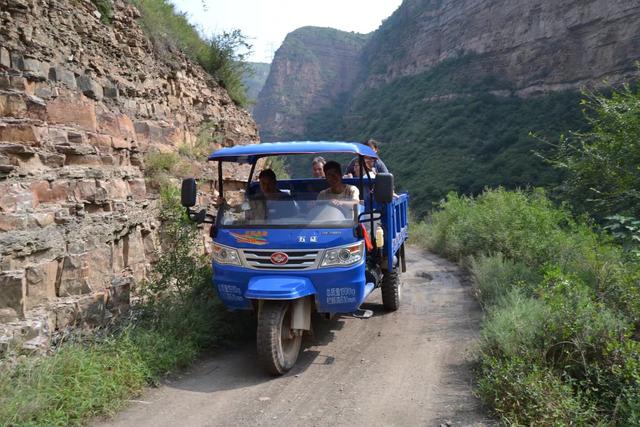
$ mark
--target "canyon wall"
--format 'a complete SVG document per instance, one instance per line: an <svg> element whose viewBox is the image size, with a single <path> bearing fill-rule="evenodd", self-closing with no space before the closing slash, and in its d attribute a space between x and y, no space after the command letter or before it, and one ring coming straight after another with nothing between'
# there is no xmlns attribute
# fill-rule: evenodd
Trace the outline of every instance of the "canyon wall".
<svg viewBox="0 0 640 427"><path fill-rule="evenodd" d="M584 86L601 86L603 82L616 83L633 78L637 69L635 64L640 58L640 2L627 0L407 0L374 32L368 35L344 33L336 30L305 27L290 33L276 53L269 77L258 100L254 115L265 139L318 137L317 132L309 132L309 125L321 109L331 109L347 121L359 113L352 108L352 99L372 89L389 85L404 78L421 75L448 61L464 58L451 73L459 80L433 94L425 92L425 98L440 101L457 97L457 86L463 86L466 80L493 80L487 90L494 94L525 97L559 91L578 90ZM340 34L347 43L337 46L327 42Z"/></svg>
<svg viewBox="0 0 640 427"><path fill-rule="evenodd" d="M147 277L152 262L159 255L158 183L145 175L149 153L173 152L194 146L198 136L213 139L210 149L258 141L257 128L248 113L234 104L226 92L203 70L170 46L164 52L156 49L138 26L139 11L127 2L115 0L113 20L105 24L94 4L88 1L54 0L0 0L0 350L11 342L21 341L26 348L44 346L53 332L98 320L127 305L130 287ZM192 160L184 174L203 177L209 187L214 189L217 172L213 166ZM244 171L229 168L224 179L236 180Z"/></svg>
<svg viewBox="0 0 640 427"><path fill-rule="evenodd" d="M605 78L614 83L631 76L634 71L634 61L640 59L640 2L627 0L490 0L405 0L401 6L376 32L365 52L366 61L372 68L365 85L372 86L390 82L404 76L416 75L445 60L471 54L477 55L468 71L497 75L505 79L524 95L544 91L562 90L592 83L601 83Z"/></svg>
<svg viewBox="0 0 640 427"><path fill-rule="evenodd" d="M352 91L360 73L360 53L367 39L363 34L344 32L329 28L303 27L287 35L286 39L276 53L266 82L258 98L253 114L260 126L261 137L263 141L272 141L283 138L294 138L302 135L306 124L305 120L310 114L338 103Z"/></svg>

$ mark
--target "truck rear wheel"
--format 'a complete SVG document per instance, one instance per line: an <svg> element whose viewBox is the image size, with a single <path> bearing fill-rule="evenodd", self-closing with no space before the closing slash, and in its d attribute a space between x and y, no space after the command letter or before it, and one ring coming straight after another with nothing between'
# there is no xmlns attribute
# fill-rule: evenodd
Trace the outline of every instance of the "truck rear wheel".
<svg viewBox="0 0 640 427"><path fill-rule="evenodd" d="M282 375L291 369L294 365L298 357L302 341L302 330L296 334L291 328L292 306L289 301L273 301L265 300L259 313L257 331L257 350L259 359L268 372L274 375Z"/></svg>
<svg viewBox="0 0 640 427"><path fill-rule="evenodd" d="M400 305L401 295L401 286L400 273L396 267L392 271L388 271L384 274L381 287L383 306L388 311L397 311Z"/></svg>

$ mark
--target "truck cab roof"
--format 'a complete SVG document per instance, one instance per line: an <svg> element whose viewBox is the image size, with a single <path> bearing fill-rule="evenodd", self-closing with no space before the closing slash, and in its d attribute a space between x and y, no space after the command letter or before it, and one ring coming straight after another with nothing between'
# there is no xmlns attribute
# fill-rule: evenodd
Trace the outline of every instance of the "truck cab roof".
<svg viewBox="0 0 640 427"><path fill-rule="evenodd" d="M316 141L292 141L290 142L278 142L236 146L219 149L211 154L207 159L213 161L222 161L242 163L252 163L259 158L263 157L272 156L300 154L316 154L343 153L378 158L378 155L369 147L363 144L356 142L338 142Z"/></svg>

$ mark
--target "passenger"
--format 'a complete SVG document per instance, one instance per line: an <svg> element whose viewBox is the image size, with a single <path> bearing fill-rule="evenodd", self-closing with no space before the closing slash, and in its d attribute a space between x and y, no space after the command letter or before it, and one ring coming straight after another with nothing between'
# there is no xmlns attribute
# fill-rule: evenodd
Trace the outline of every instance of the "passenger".
<svg viewBox="0 0 640 427"><path fill-rule="evenodd" d="M352 159L346 169L346 173L345 177L354 177L358 176L357 173L356 168L359 163L358 156L357 158ZM382 160L378 158L374 162L371 168L376 173L389 173L388 169ZM377 154L379 149L377 141L373 139L369 139L363 144L369 146Z"/></svg>
<svg viewBox="0 0 640 427"><path fill-rule="evenodd" d="M322 157L318 156L320 157L315 157L312 161L312 176L315 178L325 178L325 175L323 169L324 165L326 164L326 160Z"/></svg>
<svg viewBox="0 0 640 427"><path fill-rule="evenodd" d="M365 171L362 175L364 177L374 178L377 174L377 170L375 168L375 159L371 157L365 157L363 162L365 167ZM354 174L347 174L346 178L347 177L354 178L360 177L361 173L360 163L357 159L353 167Z"/></svg>
<svg viewBox="0 0 640 427"><path fill-rule="evenodd" d="M323 169L329 188L319 192L318 196L318 200L350 201L349 205L359 201L359 192L358 188L352 185L344 184L342 181L342 172L340 164L334 161L330 161L325 164Z"/></svg>

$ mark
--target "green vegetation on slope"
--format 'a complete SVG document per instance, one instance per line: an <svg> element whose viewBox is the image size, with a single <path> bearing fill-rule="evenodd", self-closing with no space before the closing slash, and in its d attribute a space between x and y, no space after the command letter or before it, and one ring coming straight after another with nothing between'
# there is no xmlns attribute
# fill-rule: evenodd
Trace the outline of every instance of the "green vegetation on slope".
<svg viewBox="0 0 640 427"><path fill-rule="evenodd" d="M227 312L214 294L211 284L211 269L207 258L193 253L199 239L194 225L184 220L177 189L167 188L163 191L163 233L165 246L173 248L161 256L154 268L151 280L142 286L139 293L140 302L132 308L131 320L92 338L77 337L59 347L51 357L0 360L0 425L62 426L83 424L90 417L101 414L110 414L125 404L126 400L142 392L144 386L157 382L159 378L169 372L188 366L203 349L213 347L238 336L240 331L253 329L240 327L246 319Z"/></svg>
<svg viewBox="0 0 640 427"><path fill-rule="evenodd" d="M306 138L318 140L328 139L365 140L371 137L384 142L380 155L395 175L400 189L409 191L412 197L412 206L418 216L423 216L450 191L477 195L484 187L501 185L507 188L550 185L559 183L560 173L537 157L533 151L547 153L550 148L529 134L534 131L539 136L554 139L571 129L582 130L586 124L580 112L580 94L572 92L558 93L525 99L507 95L512 88L496 77L474 77L466 68L476 57L467 56L447 61L420 75L400 79L379 88L364 91L351 101L344 100L308 119Z"/></svg>
<svg viewBox="0 0 640 427"><path fill-rule="evenodd" d="M566 210L555 208L542 192L510 192L499 189L487 191L475 199L450 194L427 224L421 224L412 231L414 241L421 241L430 249L459 261L466 261L470 267L479 296L488 313L482 332L478 391L483 400L509 425L637 425L640 421L640 343L637 338L640 331L640 266L617 246L585 224L574 220Z"/></svg>
<svg viewBox="0 0 640 427"><path fill-rule="evenodd" d="M264 85L269 74L271 64L267 63L250 63L252 62L248 63L247 62L248 68L243 77L243 83L246 88L247 96L251 104L255 103L261 90Z"/></svg>
<svg viewBox="0 0 640 427"><path fill-rule="evenodd" d="M171 48L179 49L192 59L198 63L226 89L232 99L238 104L245 105L248 101L242 79L249 66L244 61L251 46L247 43L247 39L237 30L227 32L203 39L197 31L188 21L185 14L176 12L174 7L168 0L130 0L141 12L140 24L152 41L159 55L170 55ZM170 56L166 59L171 60Z"/></svg>

